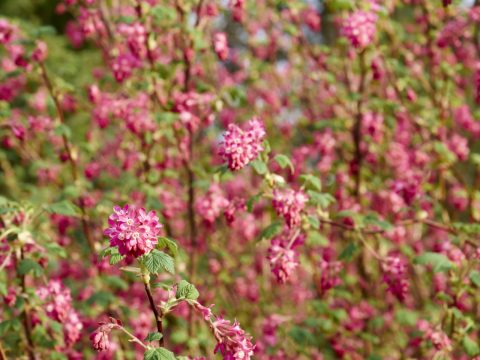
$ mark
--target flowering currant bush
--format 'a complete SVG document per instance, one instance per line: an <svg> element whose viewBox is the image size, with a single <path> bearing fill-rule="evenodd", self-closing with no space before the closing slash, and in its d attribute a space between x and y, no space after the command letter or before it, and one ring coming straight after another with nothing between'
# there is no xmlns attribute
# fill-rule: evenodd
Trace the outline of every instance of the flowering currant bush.
<svg viewBox="0 0 480 360"><path fill-rule="evenodd" d="M8 0L0 4L0 359L224 359L228 360L353 359L480 359L480 110L480 5L477 1L405 0L222 0L40 0L30 4Z"/></svg>

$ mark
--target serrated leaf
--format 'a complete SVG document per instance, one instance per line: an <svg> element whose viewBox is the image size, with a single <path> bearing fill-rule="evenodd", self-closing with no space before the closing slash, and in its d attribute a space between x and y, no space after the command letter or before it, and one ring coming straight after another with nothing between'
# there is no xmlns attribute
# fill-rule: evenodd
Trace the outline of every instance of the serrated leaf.
<svg viewBox="0 0 480 360"><path fill-rule="evenodd" d="M172 274L175 272L174 265L174 259L169 255L161 251L154 249L148 254L144 256L143 262L148 271L152 274L157 274L163 271L166 271Z"/></svg>
<svg viewBox="0 0 480 360"><path fill-rule="evenodd" d="M144 355L144 360L176 360L174 353L164 348L154 348L156 349L151 349L145 352Z"/></svg>
<svg viewBox="0 0 480 360"><path fill-rule="evenodd" d="M291 161L287 156L282 154L277 154L274 159L279 165L282 169L284 169L288 166L290 168L292 175L294 172L294 167Z"/></svg>
<svg viewBox="0 0 480 360"><path fill-rule="evenodd" d="M46 211L57 214L74 217L75 216L80 216L81 212L79 208L75 205L72 203L68 201L62 201L48 205L45 206Z"/></svg>
<svg viewBox="0 0 480 360"><path fill-rule="evenodd" d="M199 293L195 286L184 280L183 280L178 283L177 287L176 296L177 299L184 298L190 300L195 300L199 297Z"/></svg>
<svg viewBox="0 0 480 360"><path fill-rule="evenodd" d="M110 255L109 262L110 265L115 265L120 262L120 261L124 259L124 256L119 254L120 253L118 253Z"/></svg>
<svg viewBox="0 0 480 360"><path fill-rule="evenodd" d="M432 266L432 270L435 272L443 272L453 268L454 266L452 262L444 255L439 253L429 252L425 252L414 259L413 263L419 265L428 265Z"/></svg>
<svg viewBox="0 0 480 360"><path fill-rule="evenodd" d="M148 342L151 342L160 340L163 336L160 332L152 332L147 335L147 336L144 340Z"/></svg>
<svg viewBox="0 0 480 360"><path fill-rule="evenodd" d="M171 252L174 257L177 256L178 252L178 247L177 243L173 240L166 237L159 237L158 240L158 244L160 247L169 248L167 249Z"/></svg>

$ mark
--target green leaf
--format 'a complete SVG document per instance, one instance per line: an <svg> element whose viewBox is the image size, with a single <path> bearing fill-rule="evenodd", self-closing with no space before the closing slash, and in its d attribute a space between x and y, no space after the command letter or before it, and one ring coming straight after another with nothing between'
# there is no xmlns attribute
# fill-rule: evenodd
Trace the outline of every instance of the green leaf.
<svg viewBox="0 0 480 360"><path fill-rule="evenodd" d="M114 265L118 263L125 258L124 256L117 253L118 254L113 254L110 256L109 263L110 265Z"/></svg>
<svg viewBox="0 0 480 360"><path fill-rule="evenodd" d="M253 210L253 205L261 199L263 195L263 192L261 192L253 196L248 199L246 204L247 208L247 211L251 213Z"/></svg>
<svg viewBox="0 0 480 360"><path fill-rule="evenodd" d="M480 287L480 272L476 270L474 270L470 273L469 277L472 282L475 286Z"/></svg>
<svg viewBox="0 0 480 360"><path fill-rule="evenodd" d="M163 336L160 332L152 332L147 335L147 336L144 340L148 342L151 342L160 340Z"/></svg>
<svg viewBox="0 0 480 360"><path fill-rule="evenodd" d="M157 5L153 7L152 7L150 11L151 15L153 16L155 20L159 22L172 21L176 19L176 15L175 10L167 6L161 5Z"/></svg>
<svg viewBox="0 0 480 360"><path fill-rule="evenodd" d="M310 190L306 192L308 193L310 203L321 207L322 208L327 208L330 204L335 202L336 200L333 196L327 193L321 193L314 191Z"/></svg>
<svg viewBox="0 0 480 360"><path fill-rule="evenodd" d="M348 262L352 259L358 248L358 247L355 243L351 242L351 243L347 245L347 246L341 253L339 257L339 260L344 260Z"/></svg>
<svg viewBox="0 0 480 360"><path fill-rule="evenodd" d="M261 240L266 239L270 239L276 235L280 232L282 228L282 224L279 222L274 222L268 226L264 229L262 231L259 237L260 239Z"/></svg>
<svg viewBox="0 0 480 360"><path fill-rule="evenodd" d="M54 129L54 133L59 136L64 136L68 139L72 138L71 137L71 130L68 126L64 124L60 124Z"/></svg>
<svg viewBox="0 0 480 360"><path fill-rule="evenodd" d="M321 191L322 187L321 180L318 178L310 174L304 174L306 175L301 175L300 178L304 183L306 186L310 186L309 185L318 191Z"/></svg>
<svg viewBox="0 0 480 360"><path fill-rule="evenodd" d="M261 160L259 159L257 159L253 161L252 160L251 164L254 169L257 173L257 174L262 175L266 174L268 171L267 165Z"/></svg>
<svg viewBox="0 0 480 360"><path fill-rule="evenodd" d="M463 348L464 348L466 352L470 357L473 357L480 354L480 348L478 344L468 336L465 336L462 341Z"/></svg>
<svg viewBox="0 0 480 360"><path fill-rule="evenodd" d="M66 258L67 256L67 254L65 248L56 243L48 243L43 246L48 250L48 254L50 254L58 256L62 258Z"/></svg>
<svg viewBox="0 0 480 360"><path fill-rule="evenodd" d="M124 266L126 267L121 267L120 270L131 273L135 274L139 274L141 273L141 269L137 267L129 266Z"/></svg>
<svg viewBox="0 0 480 360"><path fill-rule="evenodd" d="M121 277L115 276L107 276L103 278L103 279L107 285L115 289L126 290L128 290L129 286L127 282L122 279Z"/></svg>
<svg viewBox="0 0 480 360"><path fill-rule="evenodd" d="M177 243L173 240L166 237L159 237L158 240L158 246L165 248L169 248L168 249L174 257L177 256L178 252L178 247Z"/></svg>
<svg viewBox="0 0 480 360"><path fill-rule="evenodd" d="M46 211L57 214L74 217L75 216L80 216L81 212L79 208L77 206L70 202L65 200L66 201L62 201L48 205L45 206Z"/></svg>
<svg viewBox="0 0 480 360"><path fill-rule="evenodd" d="M274 159L279 165L282 169L285 169L288 165L289 169L290 167L291 173L294 173L294 167L291 161L287 156L282 154L277 154Z"/></svg>
<svg viewBox="0 0 480 360"><path fill-rule="evenodd" d="M144 360L176 360L174 353L164 348L154 348L156 349L151 349L145 352L144 355Z"/></svg>
<svg viewBox="0 0 480 360"><path fill-rule="evenodd" d="M307 233L307 244L311 246L326 246L329 244L328 240L324 235L317 231L311 231Z"/></svg>
<svg viewBox="0 0 480 360"><path fill-rule="evenodd" d="M455 229L459 232L461 232L470 235L476 235L480 234L480 224L466 223L456 222L452 224Z"/></svg>
<svg viewBox="0 0 480 360"><path fill-rule="evenodd" d="M162 271L166 271L172 274L175 272L174 266L174 262L173 258L169 255L161 251L154 249L148 254L144 256L143 262L148 271L152 274L157 274Z"/></svg>
<svg viewBox="0 0 480 360"><path fill-rule="evenodd" d="M25 275L30 272L33 272L34 276L40 276L43 272L43 270L41 266L35 261L31 259L24 259L22 260L21 260L18 266L17 270L20 275Z"/></svg>
<svg viewBox="0 0 480 360"><path fill-rule="evenodd" d="M402 325L410 326L414 326L416 324L418 319L418 315L414 312L410 310L406 309L398 309L395 313L395 317L398 322Z"/></svg>
<svg viewBox="0 0 480 360"><path fill-rule="evenodd" d="M450 261L445 255L439 253L429 252L425 252L414 259L413 263L419 265L431 265L434 272L442 272L447 271L453 268L455 266Z"/></svg>
<svg viewBox="0 0 480 360"><path fill-rule="evenodd" d="M199 293L195 286L184 280L183 280L179 282L177 286L176 297L178 299L184 298L190 300L195 300L199 297Z"/></svg>

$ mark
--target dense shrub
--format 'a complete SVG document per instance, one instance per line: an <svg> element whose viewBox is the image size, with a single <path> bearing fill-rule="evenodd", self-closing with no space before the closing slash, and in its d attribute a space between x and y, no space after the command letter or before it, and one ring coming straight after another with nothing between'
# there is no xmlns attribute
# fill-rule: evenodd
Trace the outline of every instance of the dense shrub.
<svg viewBox="0 0 480 360"><path fill-rule="evenodd" d="M0 358L57 359L204 359L217 357L227 359L479 359L480 215L480 110L480 8L470 2L430 0L334 0L324 1L278 0L86 0L42 1L34 5L8 0L0 8L6 14L0 18L0 194L0 295L3 301L0 317Z"/></svg>

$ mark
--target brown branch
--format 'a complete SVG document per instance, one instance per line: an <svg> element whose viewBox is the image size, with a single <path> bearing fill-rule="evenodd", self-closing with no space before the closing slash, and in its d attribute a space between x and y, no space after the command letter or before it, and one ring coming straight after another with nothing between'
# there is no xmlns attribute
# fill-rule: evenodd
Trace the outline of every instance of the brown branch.
<svg viewBox="0 0 480 360"><path fill-rule="evenodd" d="M7 360L6 352L5 351L1 342L0 343L0 360Z"/></svg>
<svg viewBox="0 0 480 360"><path fill-rule="evenodd" d="M159 345L164 348L164 337L162 319L162 315L155 304L151 291L150 285L148 281L144 281L144 285L149 301L150 306L155 318L157 329L158 331L162 336L159 341Z"/></svg>

